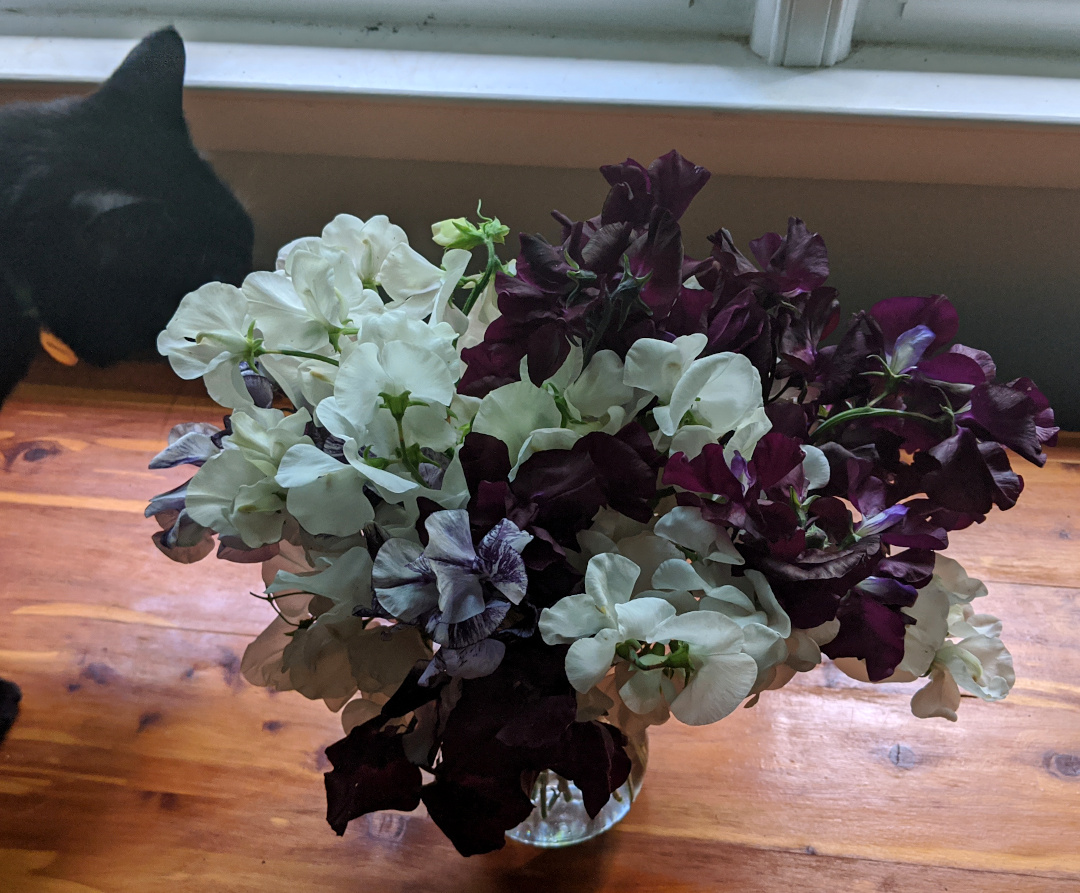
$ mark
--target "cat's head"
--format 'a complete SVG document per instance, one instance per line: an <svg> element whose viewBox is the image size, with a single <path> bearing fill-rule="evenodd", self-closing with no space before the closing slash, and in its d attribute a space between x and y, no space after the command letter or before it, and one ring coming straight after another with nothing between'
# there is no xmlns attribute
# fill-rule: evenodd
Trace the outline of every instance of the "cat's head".
<svg viewBox="0 0 1080 893"><path fill-rule="evenodd" d="M185 55L182 39L169 27L145 38L95 94L12 111L6 127L0 127L0 158L9 168L6 196L0 190L0 261L9 286L16 287L35 304L44 324L89 362L104 364L152 348L157 332L165 326L183 295L212 280L238 284L250 270L254 231L248 214L192 146L182 108Z"/></svg>

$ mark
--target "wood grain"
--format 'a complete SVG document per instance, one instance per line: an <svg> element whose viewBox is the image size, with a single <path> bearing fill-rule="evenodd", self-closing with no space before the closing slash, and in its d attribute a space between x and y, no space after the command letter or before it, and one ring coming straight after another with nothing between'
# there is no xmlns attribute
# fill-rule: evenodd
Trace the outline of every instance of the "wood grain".
<svg viewBox="0 0 1080 893"><path fill-rule="evenodd" d="M238 674L243 647L269 621L267 606L245 593L258 586L257 569L209 559L189 567L169 563L149 542L156 525L140 516L145 499L182 481L189 471L148 472L145 466L176 421L218 419L219 411L159 366L131 366L82 381L70 371L39 370L0 412L0 673L24 687L23 714L0 753L0 891L21 893L154 893L158 891L669 891L917 891L1055 893L1080 890L1080 652L1073 643L1080 624L1080 560L1074 506L1080 498L1080 448L1074 440L1057 450L1044 470L1021 468L1028 486L1017 509L954 536L952 553L989 584L985 609L1002 617L1020 681L1007 701L993 706L965 698L958 723L916 720L908 711L909 685L860 686L827 664L714 726L694 730L673 722L653 732L646 784L628 819L598 840L564 851L538 851L512 843L498 854L462 860L424 815L381 814L354 823L343 839L336 838L323 820L323 747L340 736L340 721L319 703L251 687Z"/></svg>

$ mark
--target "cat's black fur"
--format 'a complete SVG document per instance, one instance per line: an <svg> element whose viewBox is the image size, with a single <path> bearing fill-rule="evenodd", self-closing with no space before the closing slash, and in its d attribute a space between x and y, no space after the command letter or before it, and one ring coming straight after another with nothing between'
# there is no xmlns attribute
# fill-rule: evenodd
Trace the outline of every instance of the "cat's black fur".
<svg viewBox="0 0 1080 893"><path fill-rule="evenodd" d="M157 333L164 327L184 294L211 280L239 283L250 270L254 231L248 214L192 146L182 110L185 46L176 31L169 27L145 38L95 94L40 104L14 104L0 108L0 405L25 373L38 348L38 328L45 327L70 346L82 360L104 366L153 348Z"/></svg>

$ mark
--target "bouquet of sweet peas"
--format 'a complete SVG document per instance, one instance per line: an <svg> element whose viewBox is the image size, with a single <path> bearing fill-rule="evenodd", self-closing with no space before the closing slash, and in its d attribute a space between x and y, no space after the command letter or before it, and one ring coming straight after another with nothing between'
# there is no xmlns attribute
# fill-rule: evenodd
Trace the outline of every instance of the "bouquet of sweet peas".
<svg viewBox="0 0 1080 893"><path fill-rule="evenodd" d="M990 701L1004 697L1015 679L998 621L971 606L986 589L942 553L951 531L1013 506L1023 487L1005 448L1040 466L1057 430L1047 400L1028 378L999 383L989 354L955 343L957 312L944 296L888 298L841 323L823 241L799 221L750 243L751 261L721 228L701 260L685 254L679 220L710 174L673 152L644 167L632 160L601 169L611 187L599 216L579 222L558 214L561 242L522 234L516 263L497 256L508 230L495 218L443 220L432 231L445 252L438 266L424 259L386 218L338 217L316 236L283 247L275 271L254 273L238 288L214 282L187 296L158 342L179 376L204 379L210 395L229 411L222 426L178 425L152 467L198 466L188 483L151 501L158 548L181 562L207 556L261 563L274 619L243 656L243 674L254 683L322 699L341 714L347 737L328 749L328 820L336 831L372 810L425 808L463 854L489 851L529 814L531 781L548 769L577 784L592 815L626 779L630 764L615 716L712 724L829 657L866 681L926 681L911 700L915 715L955 718L961 690ZM478 248L484 266L468 272Z"/></svg>

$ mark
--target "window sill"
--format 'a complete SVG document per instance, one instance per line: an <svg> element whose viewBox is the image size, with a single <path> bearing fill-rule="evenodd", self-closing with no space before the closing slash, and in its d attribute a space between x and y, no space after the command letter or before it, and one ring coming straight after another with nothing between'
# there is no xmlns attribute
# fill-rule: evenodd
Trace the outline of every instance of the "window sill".
<svg viewBox="0 0 1080 893"><path fill-rule="evenodd" d="M815 70L771 68L735 42L715 48L716 64L316 47L251 45L192 42L188 44L188 113L196 143L205 149L589 168L627 154L648 159L673 147L718 173L754 176L1080 188L1080 74L1072 63L1037 64L1014 74L981 74L979 56L951 71L912 71L927 54L912 50L859 49L843 67ZM94 84L106 76L132 45L129 41L70 38L0 37L0 98L62 95L65 86ZM701 46L687 52L701 60Z"/></svg>

